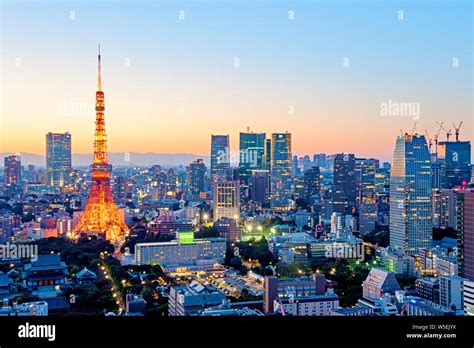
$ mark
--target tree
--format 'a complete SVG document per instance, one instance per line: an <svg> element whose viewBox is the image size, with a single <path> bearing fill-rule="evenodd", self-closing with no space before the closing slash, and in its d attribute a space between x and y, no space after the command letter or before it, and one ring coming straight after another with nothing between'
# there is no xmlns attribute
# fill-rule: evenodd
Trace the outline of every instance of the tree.
<svg viewBox="0 0 474 348"><path fill-rule="evenodd" d="M230 267L234 268L235 269L240 270L242 267L242 262L240 258L241 257L235 256L230 260Z"/></svg>
<svg viewBox="0 0 474 348"><path fill-rule="evenodd" d="M149 288L144 288L141 293L141 294L146 302L149 304L151 304L153 301L153 291Z"/></svg>

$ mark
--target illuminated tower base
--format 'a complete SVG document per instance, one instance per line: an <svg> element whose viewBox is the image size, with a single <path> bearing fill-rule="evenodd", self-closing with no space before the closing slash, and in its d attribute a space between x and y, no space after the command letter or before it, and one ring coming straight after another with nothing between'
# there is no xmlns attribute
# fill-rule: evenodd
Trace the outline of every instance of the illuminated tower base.
<svg viewBox="0 0 474 348"><path fill-rule="evenodd" d="M104 94L101 88L101 77L100 50L99 48L98 64L99 62L98 85L98 90L96 93L96 111L94 151L94 160L90 167L92 172L92 182L89 191L89 198L85 209L78 223L74 228L73 237L77 238L83 235L89 236L94 235L109 240L114 244L121 244L129 233L129 229L124 222L113 199L112 188L110 182L112 167L107 160L107 151L104 112Z"/></svg>

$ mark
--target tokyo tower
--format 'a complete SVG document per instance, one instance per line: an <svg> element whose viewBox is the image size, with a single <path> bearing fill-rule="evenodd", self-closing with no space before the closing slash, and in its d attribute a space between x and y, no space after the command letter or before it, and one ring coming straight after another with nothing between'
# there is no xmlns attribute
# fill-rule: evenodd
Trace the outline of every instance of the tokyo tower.
<svg viewBox="0 0 474 348"><path fill-rule="evenodd" d="M89 198L85 209L73 231L73 237L77 238L82 235L95 235L109 240L114 244L120 244L129 233L129 229L124 222L122 217L113 199L111 183L110 182L112 167L108 162L104 113L104 95L101 84L101 62L100 47L99 45L98 62L98 89L96 93L96 104L95 108L96 112L94 148L94 155L93 162L90 166L92 174L92 180L89 191Z"/></svg>

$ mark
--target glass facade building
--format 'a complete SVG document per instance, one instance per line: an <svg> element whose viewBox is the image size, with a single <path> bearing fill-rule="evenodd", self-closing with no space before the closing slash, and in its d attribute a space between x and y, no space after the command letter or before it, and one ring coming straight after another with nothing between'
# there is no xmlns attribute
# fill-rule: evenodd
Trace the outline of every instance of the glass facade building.
<svg viewBox="0 0 474 348"><path fill-rule="evenodd" d="M450 142L440 142L438 148L438 159L440 167L441 183L441 188L450 189L461 186L465 186L470 183L471 175L470 161L471 157L471 145L470 141L454 141Z"/></svg>
<svg viewBox="0 0 474 348"><path fill-rule="evenodd" d="M241 191L244 199L248 199L250 196L249 188L252 175L252 170L259 170L263 169L264 161L264 153L266 134L264 133L242 133L241 131L239 141L239 175L241 187Z"/></svg>
<svg viewBox="0 0 474 348"><path fill-rule="evenodd" d="M397 137L391 170L390 185L390 244L397 252L417 256L422 248L432 248L432 180L430 156L425 137L421 135L406 135Z"/></svg>
<svg viewBox="0 0 474 348"><path fill-rule="evenodd" d="M72 167L71 146L71 134L67 133L48 133L46 136L46 167L47 171L48 185L54 187L63 187L69 185Z"/></svg>
<svg viewBox="0 0 474 348"><path fill-rule="evenodd" d="M229 135L211 135L211 176L212 180L219 178L223 178L230 167L230 156Z"/></svg>
<svg viewBox="0 0 474 348"><path fill-rule="evenodd" d="M288 209L292 193L292 179L291 170L292 166L291 159L291 133L272 133L271 150L271 194L270 203L272 208L283 210L284 209Z"/></svg>

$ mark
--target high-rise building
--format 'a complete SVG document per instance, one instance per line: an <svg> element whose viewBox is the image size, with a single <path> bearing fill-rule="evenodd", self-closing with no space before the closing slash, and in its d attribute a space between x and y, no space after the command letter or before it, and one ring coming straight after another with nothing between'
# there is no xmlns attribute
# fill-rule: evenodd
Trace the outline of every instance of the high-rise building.
<svg viewBox="0 0 474 348"><path fill-rule="evenodd" d="M238 181L232 181L220 180L213 183L213 215L214 221L216 221L223 217L231 218L237 220L240 218L240 185Z"/></svg>
<svg viewBox="0 0 474 348"><path fill-rule="evenodd" d="M239 175L241 187L242 197L247 200L250 196L249 188L252 175L252 170L259 170L263 169L264 161L264 152L266 133L245 133L241 132L239 140L240 141L239 150Z"/></svg>
<svg viewBox="0 0 474 348"><path fill-rule="evenodd" d="M474 281L469 281L465 280L463 284L464 304L464 314L470 316L474 316Z"/></svg>
<svg viewBox="0 0 474 348"><path fill-rule="evenodd" d="M71 133L53 133L49 132L46 136L46 168L48 180L48 185L54 187L63 187L69 185L71 172Z"/></svg>
<svg viewBox="0 0 474 348"><path fill-rule="evenodd" d="M112 192L111 179L112 166L108 163L107 142L104 113L105 109L104 102L104 93L101 87L101 56L99 47L98 64L98 89L96 93L96 111L95 132L94 151L93 162L90 167L92 174L92 181L89 190L89 197L86 207L73 231L74 237L77 238L83 234L90 235L105 236L105 238L115 244L122 243L124 239L130 230L124 221L123 211L120 211L114 201Z"/></svg>
<svg viewBox="0 0 474 348"><path fill-rule="evenodd" d="M326 154L315 154L313 157L314 166L321 167L319 168L324 168L327 166L326 161Z"/></svg>
<svg viewBox="0 0 474 348"><path fill-rule="evenodd" d="M356 183L354 174L355 164L354 154L346 154L344 153L335 155L334 162L334 179L333 202L333 212L337 212L344 215L351 214L355 208L356 200Z"/></svg>
<svg viewBox="0 0 474 348"><path fill-rule="evenodd" d="M292 179L291 170L292 166L291 161L291 133L272 133L271 150L271 197L270 199L271 207L277 209L288 209L292 191Z"/></svg>
<svg viewBox="0 0 474 348"><path fill-rule="evenodd" d="M461 186L465 186L470 183L471 175L471 170L470 166L471 158L471 145L470 141L450 141L446 142L440 142L438 146L438 160L440 164L441 180L441 188L450 189Z"/></svg>
<svg viewBox="0 0 474 348"><path fill-rule="evenodd" d="M269 174L268 170L252 170L252 178L250 186L251 190L251 200L256 203L262 207L268 205L269 193L269 187L270 183L269 178Z"/></svg>
<svg viewBox="0 0 474 348"><path fill-rule="evenodd" d="M433 226L437 228L452 228L457 229L458 225L457 214L457 191L452 189L433 189Z"/></svg>
<svg viewBox="0 0 474 348"><path fill-rule="evenodd" d="M377 210L375 184L376 183L375 179L377 170L379 167L379 161L375 159L355 158L355 173L356 189L357 193L356 198L356 203L359 214L359 231L362 233L368 233L374 231L377 220Z"/></svg>
<svg viewBox="0 0 474 348"><path fill-rule="evenodd" d="M205 191L205 181L206 167L202 159L198 159L190 164L186 168L186 179L188 190L191 195L195 197L199 197L200 193Z"/></svg>
<svg viewBox="0 0 474 348"><path fill-rule="evenodd" d="M230 168L230 154L229 135L211 135L211 179L214 180L220 178L224 178L228 169Z"/></svg>
<svg viewBox="0 0 474 348"><path fill-rule="evenodd" d="M5 184L17 184L21 182L21 157L18 155L12 155L4 158L4 170Z"/></svg>
<svg viewBox="0 0 474 348"><path fill-rule="evenodd" d="M474 280L474 191L468 190L462 190L458 195L457 199L458 209L457 208L458 216L459 235L458 242L458 262L460 275L470 280Z"/></svg>
<svg viewBox="0 0 474 348"><path fill-rule="evenodd" d="M264 147L263 168L264 169L270 171L271 171L271 159L272 139L270 138L266 139L265 138Z"/></svg>
<svg viewBox="0 0 474 348"><path fill-rule="evenodd" d="M319 197L321 188L320 185L320 171L319 167L312 167L304 172L304 197L308 204L311 200Z"/></svg>
<svg viewBox="0 0 474 348"><path fill-rule="evenodd" d="M391 169L390 186L390 246L399 252L417 256L422 248L429 249L432 245L432 182L430 156L425 137L417 134L413 135L406 134L397 137Z"/></svg>

